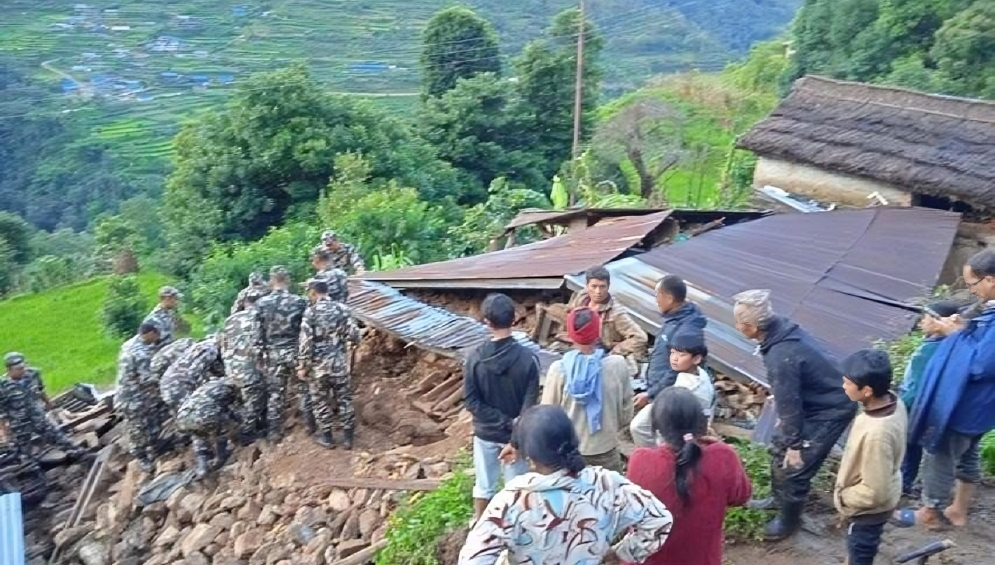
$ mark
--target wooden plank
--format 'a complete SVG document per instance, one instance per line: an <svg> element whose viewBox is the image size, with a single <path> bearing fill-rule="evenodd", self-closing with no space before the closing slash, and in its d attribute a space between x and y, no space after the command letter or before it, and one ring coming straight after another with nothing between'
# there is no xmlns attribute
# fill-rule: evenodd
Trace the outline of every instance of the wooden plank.
<svg viewBox="0 0 995 565"><path fill-rule="evenodd" d="M381 540L365 549L358 552L347 558L333 562L332 565L364 565L373 560L377 552L386 546L387 540Z"/></svg>
<svg viewBox="0 0 995 565"><path fill-rule="evenodd" d="M339 477L324 481L321 485L339 488L361 488L392 491L432 491L437 489L442 481L435 479L395 479L351 477Z"/></svg>
<svg viewBox="0 0 995 565"><path fill-rule="evenodd" d="M752 435L752 431L734 425L719 423L721 422L713 422L712 426L711 426L715 433L723 437L730 437L748 441L751 441Z"/></svg>

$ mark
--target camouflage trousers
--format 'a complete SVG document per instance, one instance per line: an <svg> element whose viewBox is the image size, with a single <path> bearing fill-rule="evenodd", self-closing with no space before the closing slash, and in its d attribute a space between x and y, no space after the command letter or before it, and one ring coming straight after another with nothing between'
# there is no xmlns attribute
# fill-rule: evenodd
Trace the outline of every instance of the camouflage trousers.
<svg viewBox="0 0 995 565"><path fill-rule="evenodd" d="M265 383L268 398L267 407L267 418L268 428L271 433L282 433L283 427L283 414L286 407L286 400L288 383L295 383L300 409L304 413L313 411L308 385L296 378L297 352L295 348L268 350L264 365Z"/></svg>
<svg viewBox="0 0 995 565"><path fill-rule="evenodd" d="M129 440L129 451L134 458L153 460L157 454L157 448L156 444L162 431L163 425L170 416L170 412L168 407L157 394L126 401L121 407L124 420Z"/></svg>
<svg viewBox="0 0 995 565"><path fill-rule="evenodd" d="M310 391L314 407L314 414L319 429L324 432L329 432L335 429L355 429L355 414L353 406L353 394L350 374L334 375L327 373L312 371L309 380Z"/></svg>
<svg viewBox="0 0 995 565"><path fill-rule="evenodd" d="M251 435L257 432L265 432L267 417L267 388L265 379L253 362L244 363L226 362L226 372L230 377L232 382L237 386L242 404L242 420L241 429L243 433Z"/></svg>
<svg viewBox="0 0 995 565"><path fill-rule="evenodd" d="M217 410L211 406L212 413L208 413L202 408L196 416L183 418L182 414L176 421L178 431L190 436L193 450L195 454L213 456L215 452L214 446L218 439L227 433L227 426L231 419L226 411Z"/></svg>
<svg viewBox="0 0 995 565"><path fill-rule="evenodd" d="M39 446L34 442L35 438L39 438L47 445L54 445L65 451L75 451L77 448L66 433L46 417L44 411L38 406L37 415L33 420L22 419L12 420L9 424L9 443L0 446L0 453L15 453L23 460L33 459Z"/></svg>

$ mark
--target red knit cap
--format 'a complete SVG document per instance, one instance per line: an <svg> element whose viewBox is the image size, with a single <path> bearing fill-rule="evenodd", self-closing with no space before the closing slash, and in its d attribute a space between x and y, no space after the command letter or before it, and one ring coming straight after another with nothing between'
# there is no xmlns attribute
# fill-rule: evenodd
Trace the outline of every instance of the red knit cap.
<svg viewBox="0 0 995 565"><path fill-rule="evenodd" d="M580 345L589 345L593 344L600 338L601 328L601 320L597 311L587 307L580 307L574 309L569 312L566 323L568 336L573 343ZM583 311L590 313L591 317L590 321L582 328L578 330L576 327L576 316Z"/></svg>

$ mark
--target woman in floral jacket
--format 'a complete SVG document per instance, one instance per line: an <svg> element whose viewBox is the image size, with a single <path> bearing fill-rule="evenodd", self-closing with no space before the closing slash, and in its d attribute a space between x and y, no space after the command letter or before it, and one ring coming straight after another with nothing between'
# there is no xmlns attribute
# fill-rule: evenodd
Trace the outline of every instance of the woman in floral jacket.
<svg viewBox="0 0 995 565"><path fill-rule="evenodd" d="M566 413L558 406L543 405L532 407L523 413L513 435L511 458L516 458L519 452L532 462L533 471L512 480L492 500L481 518L472 529L460 554L459 565L493 565L506 550L510 565L596 565L620 562L641 563L663 546L672 526L671 513L652 494L630 482L618 473L598 467L585 467L578 449L578 438ZM611 545L621 534L625 534L617 544Z"/></svg>

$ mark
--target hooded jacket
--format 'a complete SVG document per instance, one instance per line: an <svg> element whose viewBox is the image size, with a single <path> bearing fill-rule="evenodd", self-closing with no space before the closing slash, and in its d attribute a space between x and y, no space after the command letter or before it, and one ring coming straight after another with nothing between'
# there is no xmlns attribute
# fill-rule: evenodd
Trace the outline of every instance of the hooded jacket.
<svg viewBox="0 0 995 565"><path fill-rule="evenodd" d="M925 369L909 426L909 441L913 444L921 444L927 451L935 453L946 431L950 429L965 435L979 435L995 428L995 308L989 306L981 315L970 321L965 329L953 334L942 341Z"/></svg>
<svg viewBox="0 0 995 565"><path fill-rule="evenodd" d="M537 403L539 392L539 362L535 355L510 336L496 341L486 341L468 355L464 369L464 390L466 407L473 417L474 435L482 440L497 443L506 443L510 440L514 420L525 409Z"/></svg>
<svg viewBox="0 0 995 565"><path fill-rule="evenodd" d="M804 439L802 435L803 422L807 420L823 421L841 419L851 419L856 412L857 404L849 400L842 388L842 374L835 362L816 342L811 336L796 324L783 317L775 317L766 328L766 334L760 348L780 420L779 443L790 449L801 449Z"/></svg>
<svg viewBox="0 0 995 565"><path fill-rule="evenodd" d="M654 398L663 390L668 387L673 386L677 379L678 371L673 370L670 365L668 344L669 338L684 330L695 328L703 331L707 324L707 320L698 306L690 302L685 302L681 307L674 311L662 315L662 325L651 353L646 379L648 388L647 393L650 399Z"/></svg>

